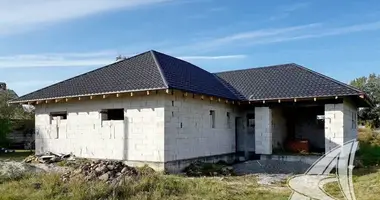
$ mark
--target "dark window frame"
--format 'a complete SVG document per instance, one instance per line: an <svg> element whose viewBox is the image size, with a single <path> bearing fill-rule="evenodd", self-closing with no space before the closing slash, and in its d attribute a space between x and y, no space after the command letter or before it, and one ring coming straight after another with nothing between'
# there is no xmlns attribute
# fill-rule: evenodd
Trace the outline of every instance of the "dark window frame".
<svg viewBox="0 0 380 200"><path fill-rule="evenodd" d="M61 120L67 120L68 115L67 111L59 111L55 112L51 112L49 113L50 119L50 124L52 124L52 120L53 121L55 117L61 117Z"/></svg>
<svg viewBox="0 0 380 200"><path fill-rule="evenodd" d="M216 114L215 110L210 110L210 122L211 128L216 128Z"/></svg>
<svg viewBox="0 0 380 200"><path fill-rule="evenodd" d="M247 127L253 127L254 129L255 125L255 114L253 113L251 114L247 114Z"/></svg>
<svg viewBox="0 0 380 200"><path fill-rule="evenodd" d="M103 109L100 111L101 115L102 122L103 121L121 121L125 119L124 113L124 109L122 108L113 108L111 109Z"/></svg>

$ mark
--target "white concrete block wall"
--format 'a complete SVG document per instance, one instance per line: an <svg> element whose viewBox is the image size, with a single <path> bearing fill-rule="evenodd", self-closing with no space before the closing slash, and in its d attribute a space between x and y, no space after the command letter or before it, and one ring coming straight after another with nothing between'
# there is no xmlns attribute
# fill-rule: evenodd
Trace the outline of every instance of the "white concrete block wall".
<svg viewBox="0 0 380 200"><path fill-rule="evenodd" d="M256 154L272 154L272 118L271 109L268 107L255 107L255 150Z"/></svg>
<svg viewBox="0 0 380 200"><path fill-rule="evenodd" d="M164 109L165 99L164 94L119 98L75 101L64 103L41 104L36 106L36 153L42 153L48 151L59 153L72 153L79 157L141 161L164 162L164 117L165 113ZM125 121L102 121L99 111L114 108L124 108ZM68 112L67 120L62 120L50 124L50 113L66 111Z"/></svg>
<svg viewBox="0 0 380 200"><path fill-rule="evenodd" d="M349 141L357 138L358 118L358 109L353 102L352 102L347 99L345 99L344 104L344 142L348 142Z"/></svg>
<svg viewBox="0 0 380 200"><path fill-rule="evenodd" d="M337 146L339 146L343 145L344 139L344 107L343 103L339 104L326 104L325 107L325 151L327 152L331 150Z"/></svg>
<svg viewBox="0 0 380 200"><path fill-rule="evenodd" d="M325 104L325 136L326 140L325 146L327 152L332 149L338 145L341 146L346 142L353 139L357 139L357 108L352 102L347 99L344 99L344 102L340 104Z"/></svg>
<svg viewBox="0 0 380 200"><path fill-rule="evenodd" d="M201 100L198 95L195 99L191 96L184 97L183 93L177 92L174 95L168 94L165 103L165 161L170 161L217 155L226 154L235 152L235 120L236 114L233 108L235 106L222 102L218 102L215 98L212 102L208 99ZM210 109L215 111L215 128L211 127ZM227 119L227 112L230 112L230 126L228 126Z"/></svg>

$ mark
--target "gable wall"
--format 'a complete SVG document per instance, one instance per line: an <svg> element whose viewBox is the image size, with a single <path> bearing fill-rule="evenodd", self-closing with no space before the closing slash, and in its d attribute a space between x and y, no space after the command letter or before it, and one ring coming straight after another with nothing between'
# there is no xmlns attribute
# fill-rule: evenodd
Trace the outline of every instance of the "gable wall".
<svg viewBox="0 0 380 200"><path fill-rule="evenodd" d="M137 161L144 161L163 162L164 158L164 97L160 94L153 94L149 96L139 96L120 98L74 101L76 102L41 104L36 106L36 152L37 154L49 151L56 153L72 153L79 157L94 158L113 159ZM112 108L124 108L124 112L125 120L115 121L102 121L99 111L103 109L109 109ZM54 121L50 125L50 112L68 111L67 120Z"/></svg>

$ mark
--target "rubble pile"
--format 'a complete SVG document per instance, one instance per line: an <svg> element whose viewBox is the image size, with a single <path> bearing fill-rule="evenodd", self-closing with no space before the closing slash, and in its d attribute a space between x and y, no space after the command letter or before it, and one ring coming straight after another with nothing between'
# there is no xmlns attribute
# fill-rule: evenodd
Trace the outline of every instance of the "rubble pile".
<svg viewBox="0 0 380 200"><path fill-rule="evenodd" d="M184 173L185 172L187 176L193 176L197 177L202 176L230 176L235 174L232 166L228 166L227 164L223 162L215 163L194 162L184 169Z"/></svg>
<svg viewBox="0 0 380 200"><path fill-rule="evenodd" d="M118 182L122 177L127 176L136 176L140 174L140 172L136 170L136 168L126 165L119 161L96 160L88 162L81 165L75 170L64 173L61 177L64 182L68 181L71 178L78 176L84 176L85 180L89 181L98 179L109 183L114 182ZM149 169L153 172L155 170Z"/></svg>
<svg viewBox="0 0 380 200"><path fill-rule="evenodd" d="M54 163L66 160L69 161L73 161L75 160L75 156L71 154L56 154L51 152L47 152L47 153L40 155L31 155L24 159L23 163L45 163L47 164Z"/></svg>
<svg viewBox="0 0 380 200"><path fill-rule="evenodd" d="M120 181L124 176L135 177L141 175L145 175L155 173L155 171L151 168L146 166L138 169L127 165L120 161L99 160L75 159L75 156L71 154L59 154L48 152L42 155L31 155L24 159L23 163L32 163L32 165L51 166L58 166L65 169L62 173L61 177L62 181L67 182L72 178L77 177L83 178L87 181L96 180L100 180L104 181L108 183L116 183Z"/></svg>

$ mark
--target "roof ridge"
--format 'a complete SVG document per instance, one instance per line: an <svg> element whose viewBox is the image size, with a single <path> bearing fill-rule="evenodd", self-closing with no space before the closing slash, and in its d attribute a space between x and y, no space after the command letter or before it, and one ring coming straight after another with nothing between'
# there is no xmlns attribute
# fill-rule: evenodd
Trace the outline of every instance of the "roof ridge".
<svg viewBox="0 0 380 200"><path fill-rule="evenodd" d="M175 56L173 56L160 52L153 50L152 50L153 52L161 54L165 56L173 58L189 64L192 65L192 66L202 70L211 74L215 74L204 69L203 68L196 65L190 62Z"/></svg>
<svg viewBox="0 0 380 200"><path fill-rule="evenodd" d="M301 65L294 63L290 63L293 65L304 70L308 71L308 72L326 79L335 83L339 84L339 85L347 87L355 91L360 93L361 94L365 94L364 92L350 85L337 80L329 77L325 75L310 69Z"/></svg>
<svg viewBox="0 0 380 200"><path fill-rule="evenodd" d="M206 73L215 78L216 80L216 82L220 83L223 88L227 90L234 99L239 99L238 95L236 95L234 91L233 91L224 83L221 80L217 75L202 68L192 63L182 59L175 56L173 56L160 52L153 50L151 50L152 54L154 57L161 74L163 78L164 82L168 87L169 88L174 88L175 90L175 86L173 85L169 85L166 79L165 74L166 73L162 72L162 68L158 58L156 57L165 56L160 59L165 59L165 57L167 57L176 60L177 62L179 61L188 64L192 68L203 71L202 72L202 73ZM203 86L206 87L208 86Z"/></svg>
<svg viewBox="0 0 380 200"><path fill-rule="evenodd" d="M223 86L233 94L236 98L236 99L241 100L247 100L244 96L231 85L224 80L220 77L217 75L213 73L211 73ZM239 97L244 97L242 98ZM237 93L239 94L236 94Z"/></svg>
<svg viewBox="0 0 380 200"><path fill-rule="evenodd" d="M219 74L224 73L235 72L249 70L254 70L266 68L282 67L284 66L293 64L295 63L284 63L284 64L268 65L266 66L254 67L243 69L230 70L228 71L215 72L212 74Z"/></svg>
<svg viewBox="0 0 380 200"><path fill-rule="evenodd" d="M26 94L21 96L14 100L21 98L30 94L36 93L43 90L54 86L65 82L71 80L85 75L108 67L117 63L123 62L132 58L148 53L150 51L147 51L139 54L137 54L128 58L113 62L113 63L95 69L81 74L75 76L58 82L48 86L44 87L40 89Z"/></svg>
<svg viewBox="0 0 380 200"><path fill-rule="evenodd" d="M169 88L169 86L165 76L163 72L162 71L161 66L155 54L156 51L152 50L150 50L150 52L152 56L158 70L163 81L167 88Z"/></svg>

